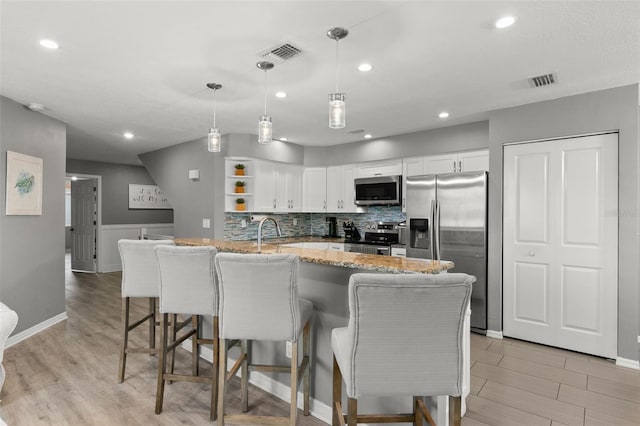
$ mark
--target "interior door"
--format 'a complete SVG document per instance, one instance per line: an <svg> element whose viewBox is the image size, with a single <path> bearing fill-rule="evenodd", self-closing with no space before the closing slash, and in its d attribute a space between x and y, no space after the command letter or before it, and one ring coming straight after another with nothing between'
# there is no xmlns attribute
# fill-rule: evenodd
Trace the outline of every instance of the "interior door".
<svg viewBox="0 0 640 426"><path fill-rule="evenodd" d="M617 296L618 222L616 213L618 204L617 133L506 146L504 150L503 313L505 335L614 359L617 354Z"/></svg>
<svg viewBox="0 0 640 426"><path fill-rule="evenodd" d="M71 181L71 236L72 240L71 249L71 269L77 271L96 272L96 242L97 200L96 195L97 179Z"/></svg>

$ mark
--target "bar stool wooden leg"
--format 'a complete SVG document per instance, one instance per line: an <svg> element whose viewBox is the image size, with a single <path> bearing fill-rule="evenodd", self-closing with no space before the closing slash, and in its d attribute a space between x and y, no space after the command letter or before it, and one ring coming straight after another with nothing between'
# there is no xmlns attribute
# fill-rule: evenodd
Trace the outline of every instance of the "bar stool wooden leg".
<svg viewBox="0 0 640 426"><path fill-rule="evenodd" d="M296 422L297 408L297 395L298 373L298 341L292 342L291 365L291 372L290 385L291 389L290 404L290 425L295 426Z"/></svg>
<svg viewBox="0 0 640 426"><path fill-rule="evenodd" d="M348 426L357 426L358 421L357 416L358 418L357 411L357 399L352 398L348 398L347 417L348 415Z"/></svg>
<svg viewBox="0 0 640 426"><path fill-rule="evenodd" d="M129 297L124 297L126 298L122 298L122 310L121 317L122 315L121 326L121 340L120 357L119 364L118 383L122 383L124 379L124 376L126 364L126 349L128 345L129 314L130 308L129 301Z"/></svg>
<svg viewBox="0 0 640 426"><path fill-rule="evenodd" d="M225 377L225 372L220 373L219 370L220 363L219 359L220 347L218 324L218 317L214 316L212 321L213 325L213 359L211 389L210 420L214 421L217 417L218 389L218 384L219 376Z"/></svg>
<svg viewBox="0 0 640 426"><path fill-rule="evenodd" d="M167 341L168 327L167 328L168 316L166 313L162 315L160 330L160 343L158 365L157 383L156 402L155 413L159 415L162 411L164 392L164 375L166 371Z"/></svg>
<svg viewBox="0 0 640 426"><path fill-rule="evenodd" d="M334 355L333 360L333 375L332 408L332 426L340 426L344 424L341 399L342 401L342 382L343 378L335 357Z"/></svg>
<svg viewBox="0 0 640 426"><path fill-rule="evenodd" d="M307 417L310 413L309 401L310 399L310 371L311 367L310 344L310 330L311 324L308 320L304 327L303 334L303 359L306 360L306 364L303 377L303 394L304 396L303 415Z"/></svg>
<svg viewBox="0 0 640 426"><path fill-rule="evenodd" d="M241 391L242 399L241 404L242 408L242 412L248 412L248 385L249 371L248 366L250 363L249 343L248 340L241 340L241 352L245 354L241 369Z"/></svg>
<svg viewBox="0 0 640 426"><path fill-rule="evenodd" d="M218 398L217 411L218 409L217 422L217 426L224 426L225 422L225 390L227 378L227 370L226 366L227 362L227 355L226 340L221 339L219 349L219 369L220 373L218 377Z"/></svg>
<svg viewBox="0 0 640 426"><path fill-rule="evenodd" d="M177 338L177 332L179 331L177 327L178 323L178 318L177 314L171 314L170 320L172 325L170 330L170 337L167 341L175 342ZM175 360L175 346L166 356L168 357L168 362L170 374L174 374ZM169 384L174 383L170 379Z"/></svg>
<svg viewBox="0 0 640 426"><path fill-rule="evenodd" d="M192 375L197 376L199 372L199 347L198 342L201 337L199 324L200 324L200 315L191 315L192 328L196 331L194 335L191 339L192 345L192 352L191 350L192 358Z"/></svg>
<svg viewBox="0 0 640 426"><path fill-rule="evenodd" d="M149 306L149 310L151 317L149 321L149 348L156 348L156 326L155 328L156 322L156 298L148 298ZM152 353L149 355L152 356L156 354Z"/></svg>
<svg viewBox="0 0 640 426"><path fill-rule="evenodd" d="M454 397L449 395L449 426L461 426L461 396Z"/></svg>

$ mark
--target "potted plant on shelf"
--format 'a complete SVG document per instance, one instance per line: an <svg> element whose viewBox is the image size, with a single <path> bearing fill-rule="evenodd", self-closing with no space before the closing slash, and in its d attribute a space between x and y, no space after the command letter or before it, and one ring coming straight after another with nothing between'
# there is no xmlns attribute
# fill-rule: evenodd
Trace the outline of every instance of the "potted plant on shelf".
<svg viewBox="0 0 640 426"><path fill-rule="evenodd" d="M240 175L238 176L245 175L245 165L240 163L234 165L235 171L235 175Z"/></svg>
<svg viewBox="0 0 640 426"><path fill-rule="evenodd" d="M237 199L236 200L236 210L239 211L244 211L246 210L246 206L245 201L243 198L239 198Z"/></svg>
<svg viewBox="0 0 640 426"><path fill-rule="evenodd" d="M245 182L243 181L236 181L235 184L235 193L244 193L245 191Z"/></svg>

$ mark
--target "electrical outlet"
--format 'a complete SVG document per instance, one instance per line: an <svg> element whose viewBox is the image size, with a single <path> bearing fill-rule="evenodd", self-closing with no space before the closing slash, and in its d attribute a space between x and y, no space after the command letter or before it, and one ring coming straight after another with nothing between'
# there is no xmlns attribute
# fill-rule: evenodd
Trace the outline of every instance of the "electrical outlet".
<svg viewBox="0 0 640 426"><path fill-rule="evenodd" d="M297 226L298 224L298 220L297 218L293 218L293 226Z"/></svg>
<svg viewBox="0 0 640 426"><path fill-rule="evenodd" d="M241 228L247 228L247 223L246 219L242 219L241 222Z"/></svg>
<svg viewBox="0 0 640 426"><path fill-rule="evenodd" d="M205 228L210 228L210 219L203 219L202 222L202 227Z"/></svg>
<svg viewBox="0 0 640 426"><path fill-rule="evenodd" d="M286 349L285 356L290 359L292 355L292 342L290 341L286 341Z"/></svg>

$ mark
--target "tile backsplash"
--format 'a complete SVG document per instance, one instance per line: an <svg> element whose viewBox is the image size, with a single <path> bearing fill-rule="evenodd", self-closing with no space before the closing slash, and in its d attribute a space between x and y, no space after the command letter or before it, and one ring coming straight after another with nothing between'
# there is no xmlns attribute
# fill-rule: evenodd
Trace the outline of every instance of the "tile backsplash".
<svg viewBox="0 0 640 426"><path fill-rule="evenodd" d="M338 236L343 237L342 225L343 221L352 220L363 235L366 222L389 221L402 222L406 217L399 206L392 207L380 206L370 206L367 213L340 213L336 214L326 213L293 213L289 214L257 213L225 213L225 222L224 231L225 239L234 240L246 240L257 239L257 232L258 222L251 221L251 215L268 215L274 217L281 228L283 235L288 237L303 236L321 236L328 233L328 224L325 217L336 217L338 225ZM272 223L265 223L263 230L265 238L276 237L275 228ZM247 227L242 229L242 220L246 220Z"/></svg>

